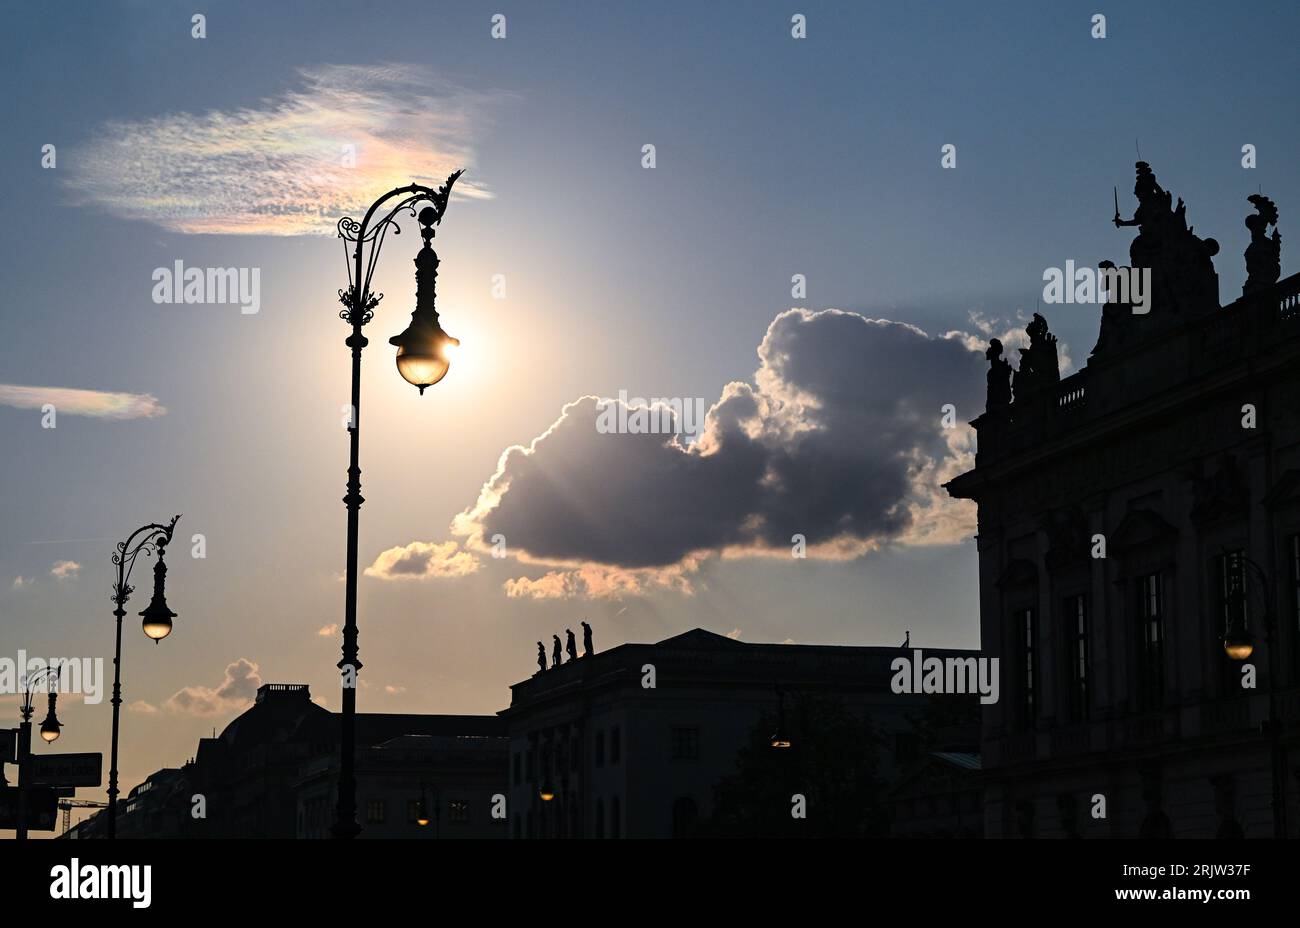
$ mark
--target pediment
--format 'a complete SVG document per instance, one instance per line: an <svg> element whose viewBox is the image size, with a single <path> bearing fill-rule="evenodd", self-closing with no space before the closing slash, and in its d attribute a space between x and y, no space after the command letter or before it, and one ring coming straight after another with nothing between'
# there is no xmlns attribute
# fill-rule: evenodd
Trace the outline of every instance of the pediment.
<svg viewBox="0 0 1300 928"><path fill-rule="evenodd" d="M1000 589L1019 588L1035 586L1038 581L1038 571L1036 565L1031 561L1022 558L1012 559L997 580L997 585Z"/></svg>
<svg viewBox="0 0 1300 928"><path fill-rule="evenodd" d="M1170 540L1177 535L1177 529L1155 511L1146 509L1136 509L1128 512L1116 530L1109 538L1111 548L1121 551L1136 549Z"/></svg>

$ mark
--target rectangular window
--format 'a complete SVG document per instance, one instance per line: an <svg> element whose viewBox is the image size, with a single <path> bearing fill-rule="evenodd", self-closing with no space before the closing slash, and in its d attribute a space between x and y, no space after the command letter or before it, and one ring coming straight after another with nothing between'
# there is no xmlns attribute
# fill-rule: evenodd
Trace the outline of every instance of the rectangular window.
<svg viewBox="0 0 1300 928"><path fill-rule="evenodd" d="M1023 729L1031 729L1036 719L1037 709L1037 696L1038 670L1036 646L1036 625L1034 608L1025 608L1014 613L1013 618L1017 634L1020 657L1019 692L1020 724Z"/></svg>
<svg viewBox="0 0 1300 928"><path fill-rule="evenodd" d="M1088 633L1088 605L1086 593L1066 598L1064 606L1066 651L1069 663L1067 678L1070 682L1069 705L1070 719L1075 722L1086 721L1089 716L1090 693Z"/></svg>
<svg viewBox="0 0 1300 928"><path fill-rule="evenodd" d="M620 763L621 757L621 732L619 727L616 726L611 729L610 738L610 764L616 764Z"/></svg>
<svg viewBox="0 0 1300 928"><path fill-rule="evenodd" d="M448 812L448 820L453 823L465 823L469 821L469 805L468 801L462 800L453 800L449 803Z"/></svg>
<svg viewBox="0 0 1300 928"><path fill-rule="evenodd" d="M1163 592L1162 575L1157 572L1139 577L1137 581L1137 609L1138 635L1137 686L1140 708L1149 710L1162 707L1164 699L1164 670L1165 608Z"/></svg>
<svg viewBox="0 0 1300 928"><path fill-rule="evenodd" d="M676 760L693 760L698 758L699 746L699 730L695 727L685 727L680 726L672 728L671 737L671 757Z"/></svg>
<svg viewBox="0 0 1300 928"><path fill-rule="evenodd" d="M1291 588L1290 593L1290 607L1292 612L1294 651L1296 656L1295 663L1296 668L1293 672L1293 682L1300 673L1300 534L1288 537L1288 559Z"/></svg>
<svg viewBox="0 0 1300 928"><path fill-rule="evenodd" d="M367 804L367 813L366 820L368 824L383 824L386 820L386 800L370 800Z"/></svg>

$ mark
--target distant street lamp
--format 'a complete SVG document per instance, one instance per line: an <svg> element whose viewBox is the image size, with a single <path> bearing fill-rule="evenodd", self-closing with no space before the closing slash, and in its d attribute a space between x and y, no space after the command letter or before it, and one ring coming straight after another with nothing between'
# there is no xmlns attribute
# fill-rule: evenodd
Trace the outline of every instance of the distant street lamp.
<svg viewBox="0 0 1300 928"><path fill-rule="evenodd" d="M57 685L61 670L61 665L43 667L27 678L24 699L20 707L21 720L17 750L18 755L19 783L16 838L25 841L28 837L26 810L26 794L32 785L30 769L31 743L31 720L33 713L33 689L39 683L45 681L49 693L47 718L40 724L41 737L48 743L58 739L61 727L56 715Z"/></svg>
<svg viewBox="0 0 1300 928"><path fill-rule="evenodd" d="M166 569L164 554L180 515L176 515L168 524L151 523L136 530L125 541L118 544L111 561L117 568L117 580L113 587L114 614L116 621L116 640L112 705L112 729L107 817L107 838L115 838L118 782L119 719L121 700L120 670L122 642L122 619L126 616L125 605L134 589L128 584L136 559L142 553L151 554L156 550L157 558L154 568L154 587L151 602L140 614L143 618L142 627L145 635L157 643L171 632L174 613L167 606L164 593Z"/></svg>
<svg viewBox="0 0 1300 928"><path fill-rule="evenodd" d="M364 500L360 492L359 444L361 355L368 342L362 331L383 295L370 292L371 279L387 231L401 234L394 217L403 212L417 218L424 245L416 257L416 305L408 329L388 340L398 348L396 362L400 376L423 391L441 380L449 369L452 351L460 342L442 330L435 306L438 258L430 243L447 207L451 189L462 172L456 170L439 190L415 184L389 191L371 205L360 223L347 216L338 222L338 236L354 246L348 256L349 287L337 293L345 308L338 315L353 328L345 343L351 349L350 462L345 503L347 510L347 558L342 657L338 664L342 678L342 696L339 779L336 820L331 831L336 838L353 838L361 831L356 815L355 730L357 676L360 670L357 621L359 509ZM371 223L380 207L393 198L401 198L379 221ZM416 212L415 204L427 201L429 205Z"/></svg>
<svg viewBox="0 0 1300 928"><path fill-rule="evenodd" d="M778 702L778 721L777 728L770 737L769 742L771 749L788 749L792 747L792 743L789 737L786 726L785 701L785 694L781 688L777 686Z"/></svg>
<svg viewBox="0 0 1300 928"><path fill-rule="evenodd" d="M1262 728L1270 740L1272 768L1272 806L1275 838L1286 838L1288 832L1285 793L1285 753L1280 740L1281 726L1278 711L1276 688L1278 670L1275 644L1277 640L1274 606L1276 599L1273 585L1268 574L1258 563L1241 553L1225 554L1243 568L1248 568L1257 577L1265 594L1265 603L1263 611L1265 634L1263 641L1267 646L1268 670L1267 683L1268 717ZM1242 582L1229 592L1229 616L1228 627L1222 639L1225 652L1232 660L1244 661L1254 654L1255 640L1247 625L1247 599L1245 589L1245 569L1242 570Z"/></svg>

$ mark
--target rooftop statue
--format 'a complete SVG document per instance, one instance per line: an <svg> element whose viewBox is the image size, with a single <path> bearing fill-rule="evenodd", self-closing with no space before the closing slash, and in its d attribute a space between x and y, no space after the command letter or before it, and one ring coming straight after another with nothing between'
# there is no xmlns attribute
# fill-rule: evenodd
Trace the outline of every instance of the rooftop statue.
<svg viewBox="0 0 1300 928"><path fill-rule="evenodd" d="M1047 321L1036 311L1026 329L1030 342L1029 347L1020 349L1021 356L1019 368L1015 373L1013 383L1015 397L1017 401L1040 389L1053 385L1060 380L1056 337L1049 332Z"/></svg>
<svg viewBox="0 0 1300 928"><path fill-rule="evenodd" d="M1131 267L1151 269L1154 309L1165 322L1174 313L1199 313L1218 308L1218 279L1211 259L1219 250L1218 242L1211 238L1201 239L1187 226L1185 204L1180 197L1175 208L1171 208L1172 195L1160 186L1149 164L1138 160L1134 192L1139 202L1132 219L1121 219L1117 199L1114 220L1115 227L1138 226L1139 233L1130 246Z"/></svg>
<svg viewBox="0 0 1300 928"><path fill-rule="evenodd" d="M1003 346L999 339L990 339L985 358L990 362L990 368L987 374L987 388L986 411L991 411L1009 406L1012 401L1012 390L1011 385L1012 369L1010 363L1002 358Z"/></svg>
<svg viewBox="0 0 1300 928"><path fill-rule="evenodd" d="M1276 283L1280 276L1280 236L1276 226L1278 219L1278 212L1274 201L1260 194L1247 197L1258 212L1245 218L1245 224L1251 233L1251 241L1245 252L1245 257L1248 277L1243 287L1243 296L1264 289ZM1274 226L1272 236L1268 237L1266 233L1269 225Z"/></svg>

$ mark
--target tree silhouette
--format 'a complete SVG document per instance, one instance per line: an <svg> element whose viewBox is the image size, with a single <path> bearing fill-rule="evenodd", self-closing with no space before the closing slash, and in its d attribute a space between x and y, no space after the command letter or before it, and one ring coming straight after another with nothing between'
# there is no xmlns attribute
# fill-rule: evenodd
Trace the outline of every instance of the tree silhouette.
<svg viewBox="0 0 1300 928"><path fill-rule="evenodd" d="M852 713L839 701L810 694L787 693L783 724L776 711L765 714L751 731L748 744L738 752L736 773L715 785L714 816L699 830L702 836L747 838L804 837L858 837L887 834L887 820L878 770L880 737L868 720ZM782 726L792 746L786 748L771 747L772 733ZM792 813L796 793L805 798L806 818L795 818Z"/></svg>

